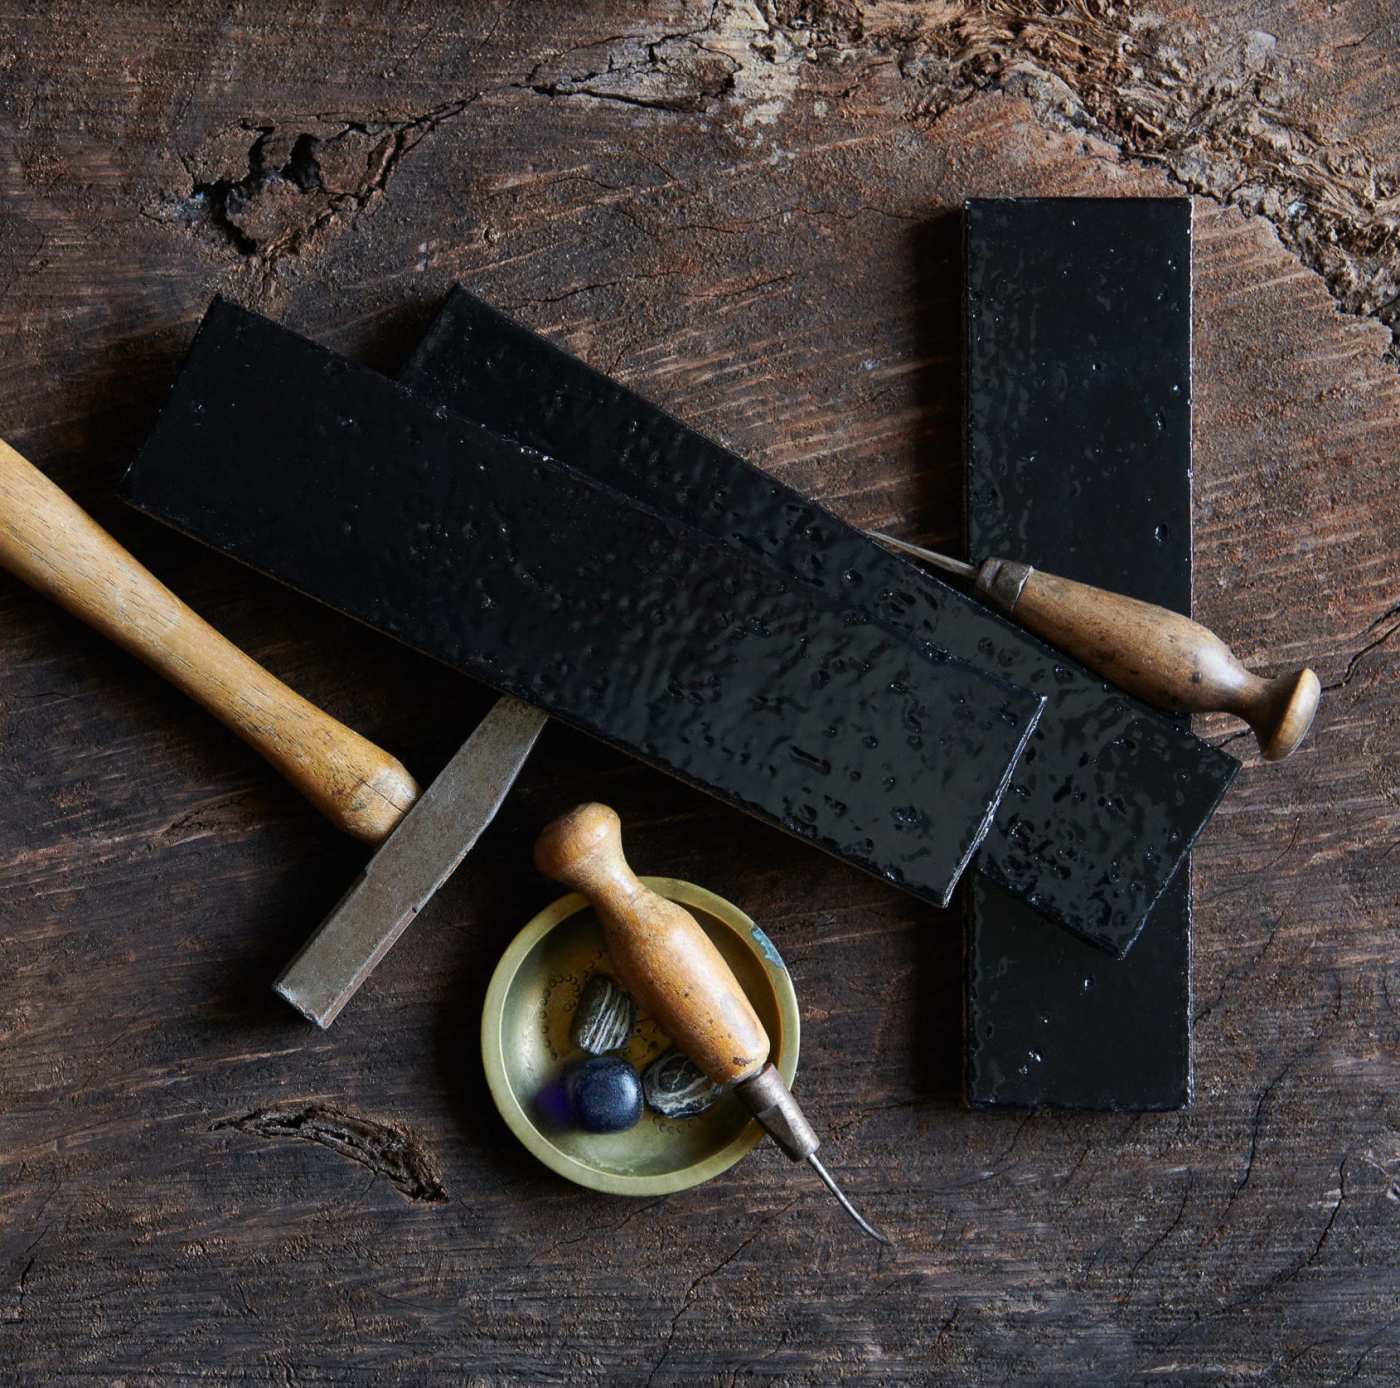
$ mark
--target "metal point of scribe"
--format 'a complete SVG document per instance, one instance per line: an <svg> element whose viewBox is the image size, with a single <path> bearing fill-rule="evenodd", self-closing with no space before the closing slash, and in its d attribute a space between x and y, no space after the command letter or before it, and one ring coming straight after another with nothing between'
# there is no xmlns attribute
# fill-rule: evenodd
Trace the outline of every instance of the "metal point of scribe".
<svg viewBox="0 0 1400 1388"><path fill-rule="evenodd" d="M755 1074L736 1083L733 1091L790 1160L808 1162L851 1218L871 1237L891 1247L893 1242L880 1232L858 1212L816 1155L820 1140L775 1066L769 1061Z"/></svg>
<svg viewBox="0 0 1400 1388"><path fill-rule="evenodd" d="M1265 760L1283 760L1295 750L1309 731L1320 701L1321 683L1307 666L1272 678L1249 671L1222 640L1201 624L1166 608L1049 574L1018 561L992 557L976 566L874 530L865 532L874 540L974 582L974 591L1023 627L1062 649L1105 678L1156 707L1183 713L1225 712L1240 718L1252 727Z"/></svg>
<svg viewBox="0 0 1400 1388"><path fill-rule="evenodd" d="M879 531L871 530L866 533L872 538L892 549L916 557L961 577L976 578L977 570L975 566Z"/></svg>
<svg viewBox="0 0 1400 1388"><path fill-rule="evenodd" d="M806 1159L841 1205L855 1222L872 1238L885 1246L893 1246L893 1242L865 1219L853 1205L821 1162L814 1153L809 1153Z"/></svg>

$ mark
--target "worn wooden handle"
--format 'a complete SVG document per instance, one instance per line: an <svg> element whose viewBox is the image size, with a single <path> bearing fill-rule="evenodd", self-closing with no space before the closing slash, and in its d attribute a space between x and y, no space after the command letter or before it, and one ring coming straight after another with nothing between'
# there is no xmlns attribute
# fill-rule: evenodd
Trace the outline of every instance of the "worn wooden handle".
<svg viewBox="0 0 1400 1388"><path fill-rule="evenodd" d="M762 1069L771 1048L768 1036L727 962L688 911L645 887L632 872L623 855L619 817L609 806L584 803L545 828L535 846L535 864L543 873L586 895L603 923L612 960L622 983L685 1055L718 1084L750 1078Z"/></svg>
<svg viewBox="0 0 1400 1388"><path fill-rule="evenodd" d="M389 835L419 795L415 781L396 759L299 696L226 640L146 570L70 498L11 447L0 440L0 565L142 660L208 710L257 751L338 827L367 842L378 843Z"/></svg>
<svg viewBox="0 0 1400 1388"><path fill-rule="evenodd" d="M1314 672L1306 667L1274 678L1261 677L1248 670L1218 636L1204 626L1168 609L1051 575L1012 561L992 559L981 565L976 586L1020 623L1114 682L1154 705L1182 712L1229 712L1251 725L1265 760L1282 760L1298 746L1311 725L1320 700L1320 684Z"/></svg>

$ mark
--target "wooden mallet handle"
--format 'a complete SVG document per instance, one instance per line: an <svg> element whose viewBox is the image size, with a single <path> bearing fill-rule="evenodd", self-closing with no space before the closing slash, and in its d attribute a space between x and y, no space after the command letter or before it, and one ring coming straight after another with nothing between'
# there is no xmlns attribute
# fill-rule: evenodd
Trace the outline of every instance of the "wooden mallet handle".
<svg viewBox="0 0 1400 1388"><path fill-rule="evenodd" d="M1024 563L996 558L985 561L977 571L976 589L1022 625L1079 659L1082 663L1153 705L1183 712L1229 712L1250 724L1266 761L1287 758L1306 735L1317 711L1321 690L1317 675L1307 667L1269 679L1250 672L1218 636L1202 625L1168 609L1039 571Z"/></svg>
<svg viewBox="0 0 1400 1388"><path fill-rule="evenodd" d="M607 806L593 803L579 806L546 827L535 844L534 861L541 872L586 896L604 925L609 951L621 982L683 1053L716 1083L729 1084L750 1078L762 1070L771 1048L768 1036L727 962L689 912L644 886L631 871L623 855L619 816Z"/></svg>
<svg viewBox="0 0 1400 1388"><path fill-rule="evenodd" d="M378 843L387 837L419 796L416 782L396 759L308 702L236 648L159 582L68 496L11 447L0 440L0 565L147 664L209 711L258 752L337 826L365 842Z"/></svg>

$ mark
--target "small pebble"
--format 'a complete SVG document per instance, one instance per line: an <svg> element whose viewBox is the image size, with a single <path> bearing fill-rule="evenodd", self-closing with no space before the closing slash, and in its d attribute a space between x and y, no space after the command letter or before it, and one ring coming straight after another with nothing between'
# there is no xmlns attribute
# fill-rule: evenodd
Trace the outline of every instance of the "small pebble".
<svg viewBox="0 0 1400 1388"><path fill-rule="evenodd" d="M573 1062L565 1073L565 1088L573 1120L577 1127L592 1133L624 1132L636 1125L643 1111L642 1085L634 1067L624 1059L614 1056L593 1056Z"/></svg>
<svg viewBox="0 0 1400 1388"><path fill-rule="evenodd" d="M691 1061L673 1047L661 1055L647 1067L642 1082L646 1101L651 1108L668 1118L687 1118L705 1111L721 1096L722 1088L711 1080Z"/></svg>
<svg viewBox="0 0 1400 1388"><path fill-rule="evenodd" d="M573 1018L572 1039L580 1049L598 1056L626 1045L635 1021L635 1008L629 996L612 978L604 974L596 974L590 978L584 988Z"/></svg>

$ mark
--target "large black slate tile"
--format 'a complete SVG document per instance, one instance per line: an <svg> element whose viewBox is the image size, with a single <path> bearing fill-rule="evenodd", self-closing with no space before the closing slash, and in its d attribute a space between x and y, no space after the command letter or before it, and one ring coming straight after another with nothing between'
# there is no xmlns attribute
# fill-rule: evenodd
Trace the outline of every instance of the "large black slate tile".
<svg viewBox="0 0 1400 1388"><path fill-rule="evenodd" d="M399 377L426 397L568 462L663 514L679 518L731 547L761 556L829 600L855 595L890 628L1046 694L1049 704L976 861L981 874L1111 953L1123 953L1232 777L1236 763L1193 737L1178 722L1143 706L931 575L886 551L823 509L620 385L505 317L460 288L454 290Z"/></svg>
<svg viewBox="0 0 1400 1388"><path fill-rule="evenodd" d="M966 208L968 553L1021 558L1056 573L1189 613L1191 588L1190 366L1191 358L1190 204L1188 200L1091 200L974 201ZM1191 1100L1191 928L1189 866L1184 862L1153 909L1129 957L1114 962L1069 935L1046 933L1024 904L982 879L968 880L966 1097L975 1105L1142 1110L1180 1108Z"/></svg>
<svg viewBox="0 0 1400 1388"><path fill-rule="evenodd" d="M161 418L125 481L127 497L141 509L390 635L574 724L932 902L943 904L982 834L1042 700L940 653L923 653L878 626L846 596L801 588L771 566L648 511L584 475L425 402L389 379L345 360L248 311L217 300L202 325Z"/></svg>

